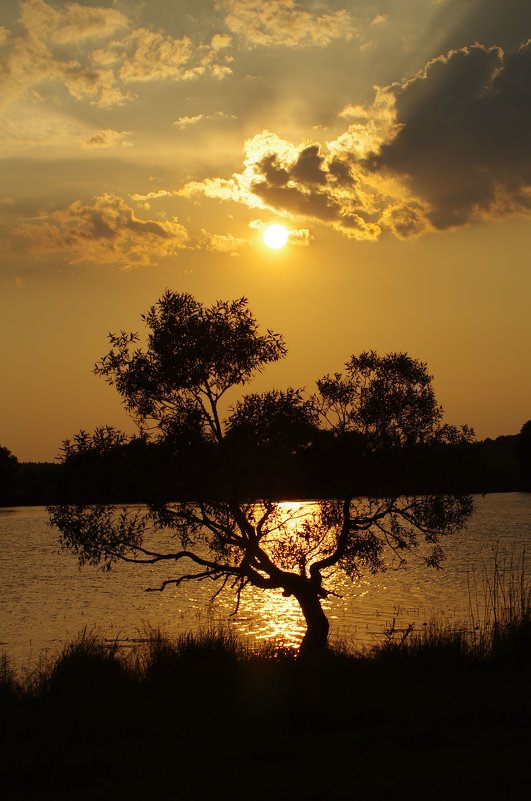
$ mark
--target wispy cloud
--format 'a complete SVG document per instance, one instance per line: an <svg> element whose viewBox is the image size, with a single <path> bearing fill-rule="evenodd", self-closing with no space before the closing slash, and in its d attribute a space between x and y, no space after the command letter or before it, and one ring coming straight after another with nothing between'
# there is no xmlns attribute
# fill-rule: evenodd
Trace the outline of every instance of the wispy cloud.
<svg viewBox="0 0 531 801"><path fill-rule="evenodd" d="M164 198L170 197L178 193L163 189L154 191L143 194L139 193L135 193L131 195L132 199L137 202L142 202L154 200Z"/></svg>
<svg viewBox="0 0 531 801"><path fill-rule="evenodd" d="M303 246L308 246L312 238L309 229L305 228L301 228L297 229L290 229L288 233L288 240L291 244Z"/></svg>
<svg viewBox="0 0 531 801"><path fill-rule="evenodd" d="M81 144L84 147L106 148L120 146L120 147L131 146L132 144L130 139L131 133L130 131L118 131L111 129L103 129L95 132Z"/></svg>
<svg viewBox="0 0 531 801"><path fill-rule="evenodd" d="M213 234L203 229L201 229L197 247L212 252L228 254L232 256L238 255L241 249L249 246L249 240L229 234Z"/></svg>
<svg viewBox="0 0 531 801"><path fill-rule="evenodd" d="M184 129L191 126L195 125L206 118L204 114L199 114L192 116L182 116L177 119L174 123L174 125L181 129Z"/></svg>
<svg viewBox="0 0 531 801"><path fill-rule="evenodd" d="M181 130L197 125L198 123L210 120L231 119L236 119L235 115L224 113L226 112L217 111L208 115L203 113L191 116L180 116L173 124Z"/></svg>
<svg viewBox="0 0 531 801"><path fill-rule="evenodd" d="M313 13L305 8L305 4L297 3L293 0L218 0L216 7L225 12L225 23L231 32L240 37L249 45L281 46L292 47L304 45L325 46L338 39L351 39L357 29L347 10L329 11L323 10L322 13Z"/></svg>

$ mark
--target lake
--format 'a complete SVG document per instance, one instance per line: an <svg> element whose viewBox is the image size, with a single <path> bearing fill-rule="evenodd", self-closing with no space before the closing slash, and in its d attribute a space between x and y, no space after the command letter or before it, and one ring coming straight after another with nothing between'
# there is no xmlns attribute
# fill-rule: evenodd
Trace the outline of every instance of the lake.
<svg viewBox="0 0 531 801"><path fill-rule="evenodd" d="M170 636L225 621L251 642L274 638L288 645L298 645L305 627L297 603L278 592L267 593L251 588L244 591L238 615L229 618L234 606L234 597L226 591L212 605L211 598L217 587L210 582L190 583L158 593L144 593L144 588L158 586L163 579L179 574L170 572L168 565L148 566L120 564L107 574L94 567L79 568L75 556L58 548L57 532L49 528L47 511L41 507L0 508L0 650L7 653L16 667L25 668L44 655L56 653L83 629L96 631L127 646L147 636L150 629L159 628ZM394 623L398 630L413 624L416 630L432 620L471 626L471 613L477 618L483 614L486 581L492 577L495 560L500 570L509 573L513 564L520 573L525 552L531 550L531 493L506 493L475 497L476 509L466 529L444 541L446 557L441 571L432 570L411 557L406 567L353 581L336 575L330 587L342 597L329 597L323 604L331 622L331 640L341 638L354 646L370 645L382 640L384 630ZM531 565L523 565L527 578L531 580Z"/></svg>

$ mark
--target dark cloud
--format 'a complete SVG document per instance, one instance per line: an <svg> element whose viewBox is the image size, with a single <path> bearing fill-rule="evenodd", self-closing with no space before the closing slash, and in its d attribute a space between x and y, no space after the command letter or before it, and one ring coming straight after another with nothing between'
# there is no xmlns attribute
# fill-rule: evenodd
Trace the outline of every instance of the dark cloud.
<svg viewBox="0 0 531 801"><path fill-rule="evenodd" d="M386 89L396 97L396 121L400 127L395 138L366 160L365 165L369 170L408 180L412 194L429 205L428 218L435 227L440 229L467 223L477 216L528 210L531 205L529 190L531 182L531 41L507 56L501 49L477 45L459 50L430 62L422 73L411 80Z"/></svg>
<svg viewBox="0 0 531 801"><path fill-rule="evenodd" d="M365 201L358 191L357 180L352 173L347 161L338 157L327 158L322 155L319 144L311 144L301 148L289 163L286 159L282 165L277 154L268 154L254 165L254 179L250 187L251 192L269 207L285 211L295 215L310 217L333 224L348 235L373 239L377 234L365 207Z"/></svg>
<svg viewBox="0 0 531 801"><path fill-rule="evenodd" d="M404 240L427 232L463 226L477 220L531 212L531 40L508 53L500 47L477 44L453 50L430 60L414 77L376 88L373 104L347 105L338 116L352 120L346 131L330 142L292 144L266 130L245 142L245 169L228 179L210 178L200 182L189 182L179 193L186 197L201 194L320 221L355 239L376 239L385 230Z"/></svg>
<svg viewBox="0 0 531 801"><path fill-rule="evenodd" d="M275 154L270 154L263 158L259 165L259 167L267 183L271 186L284 186L288 183L290 176L288 171L281 166L277 157Z"/></svg>
<svg viewBox="0 0 531 801"><path fill-rule="evenodd" d="M317 184L325 184L327 181L327 175L324 166L324 159L320 154L319 145L314 144L303 149L300 153L297 160L292 169L292 175L298 180L304 183Z"/></svg>
<svg viewBox="0 0 531 801"><path fill-rule="evenodd" d="M280 186L264 181L257 181L252 186L252 192L264 201L266 205L277 209L281 209L298 215L314 217L321 220L330 221L340 217L343 211L341 203L334 199L324 192L309 192L303 187L293 183L289 185Z"/></svg>

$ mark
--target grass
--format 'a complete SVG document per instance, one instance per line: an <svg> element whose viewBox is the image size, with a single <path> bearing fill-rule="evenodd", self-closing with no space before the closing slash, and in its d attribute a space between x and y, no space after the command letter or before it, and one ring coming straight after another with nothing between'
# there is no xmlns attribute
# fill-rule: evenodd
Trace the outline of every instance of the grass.
<svg viewBox="0 0 531 801"><path fill-rule="evenodd" d="M158 631L149 632L145 642L128 652L85 631L56 658L42 663L24 677L16 676L6 656L0 663L0 771L3 800L14 801L142 799L163 796L171 801L274 801L288 799L327 801L402 799L514 801L528 797L531 705L531 604L525 583L509 582L509 573L500 570L487 589L488 613L471 628L431 626L398 632L391 627L382 643L370 652L354 653L343 646L332 649L326 659L311 663L298 662L295 652L269 644L257 650L245 645L228 629L209 630L172 641Z"/></svg>

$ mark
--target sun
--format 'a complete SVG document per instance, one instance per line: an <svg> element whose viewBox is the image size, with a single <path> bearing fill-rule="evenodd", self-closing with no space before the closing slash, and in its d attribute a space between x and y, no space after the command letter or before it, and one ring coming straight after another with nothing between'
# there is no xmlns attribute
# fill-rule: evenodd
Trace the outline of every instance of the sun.
<svg viewBox="0 0 531 801"><path fill-rule="evenodd" d="M264 231L262 237L264 244L271 249L278 250L285 246L288 240L289 232L285 226L278 224L271 224Z"/></svg>

